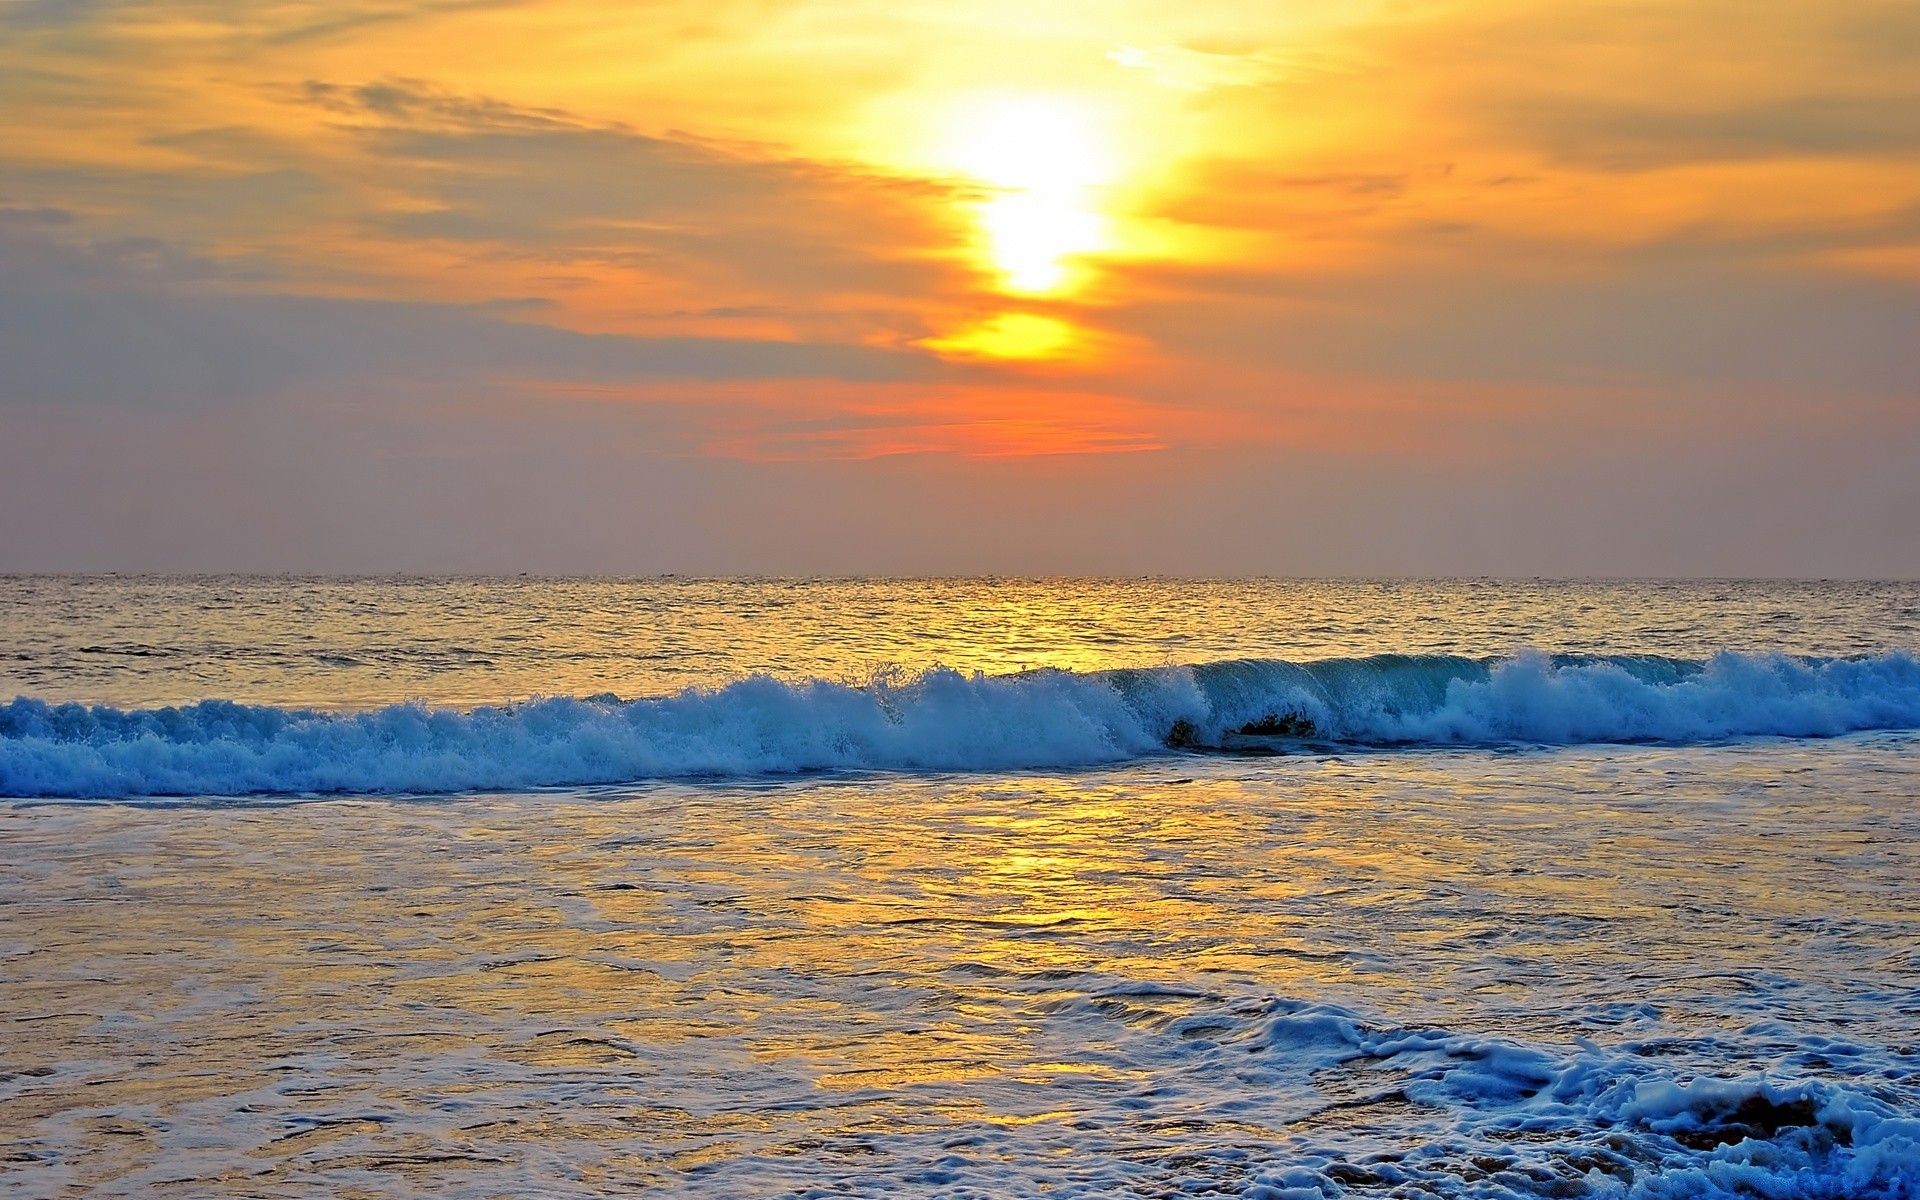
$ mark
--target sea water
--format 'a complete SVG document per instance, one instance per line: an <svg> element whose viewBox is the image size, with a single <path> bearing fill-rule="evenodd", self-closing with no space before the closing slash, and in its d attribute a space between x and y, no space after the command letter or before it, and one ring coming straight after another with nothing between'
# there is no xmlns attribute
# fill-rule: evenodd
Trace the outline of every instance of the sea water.
<svg viewBox="0 0 1920 1200"><path fill-rule="evenodd" d="M1896 584L1046 581L577 581L20 578L1 581L0 734L0 1191L23 1196L1093 1195L1915 1197L1920 1188L1920 586Z"/></svg>

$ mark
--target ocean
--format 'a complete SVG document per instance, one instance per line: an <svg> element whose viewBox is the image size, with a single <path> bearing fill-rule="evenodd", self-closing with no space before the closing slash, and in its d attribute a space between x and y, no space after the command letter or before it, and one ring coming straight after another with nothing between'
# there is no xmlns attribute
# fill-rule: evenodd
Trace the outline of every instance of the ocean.
<svg viewBox="0 0 1920 1200"><path fill-rule="evenodd" d="M0 577L0 720L0 1195L27 1197L1169 1196L1332 1197L1920 1197L1920 586L1913 583L1156 580L647 580Z"/></svg>

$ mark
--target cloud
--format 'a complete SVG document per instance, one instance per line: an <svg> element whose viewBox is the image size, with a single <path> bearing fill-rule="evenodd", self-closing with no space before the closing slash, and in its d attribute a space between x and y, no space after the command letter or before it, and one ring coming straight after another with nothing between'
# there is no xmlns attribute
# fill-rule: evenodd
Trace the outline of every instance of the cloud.
<svg viewBox="0 0 1920 1200"><path fill-rule="evenodd" d="M371 119L357 129L369 153L384 164L393 182L414 192L420 206L374 218L382 230L401 237L499 244L579 260L596 260L765 288L790 295L878 293L906 299L956 287L964 272L928 249L958 241L957 217L943 212L951 193L938 183L688 139L652 136L618 126L585 124L557 110L520 108L485 99L450 95L400 81L349 88L309 83L310 101Z"/></svg>
<svg viewBox="0 0 1920 1200"><path fill-rule="evenodd" d="M417 2L331 9L328 15L287 25L267 35L263 40L270 45L284 45L338 38L373 27L466 12L512 7L523 4L526 0L415 0Z"/></svg>
<svg viewBox="0 0 1920 1200"><path fill-rule="evenodd" d="M860 381L930 377L942 368L933 358L909 350L716 338L653 338L583 333L498 319L483 307L224 292L197 285L201 275L155 246L138 256L90 251L0 231L0 403L81 404L176 409L226 402L270 403L277 392L318 385L392 391L428 384L570 380L823 378Z"/></svg>
<svg viewBox="0 0 1920 1200"><path fill-rule="evenodd" d="M711 322L758 314L754 334L784 340L906 342L929 334L922 310L928 299L968 292L982 281L958 254L963 219L945 185L750 146L644 134L549 107L519 105L393 76L363 83L309 82L265 88L261 96L294 105L300 119L322 118L322 128L227 124L155 129L138 140L165 155L139 154L129 161L3 161L13 209L69 212L78 226L73 240L165 252L200 265L202 277L272 281L279 292L342 292L461 303L545 300L551 323L636 332L721 333Z"/></svg>
<svg viewBox="0 0 1920 1200"><path fill-rule="evenodd" d="M94 21L103 13L116 6L116 0L0 0L0 27L10 26L23 29L53 29L78 26Z"/></svg>
<svg viewBox="0 0 1920 1200"><path fill-rule="evenodd" d="M528 1L509 15L488 0L37 0L0 9L0 564L508 569L1910 570L1919 316L1919 18L1911 1L1448 0L1262 11L1206 0L1101 14L1068 6L1034 23L985 6ZM905 145L947 98L1024 78L1113 106L1129 174L1100 191L1117 235L1078 296L1004 303L974 256L966 190L833 157L852 145ZM927 351L1025 315L1082 327L1076 340L1114 349L1072 363L944 363Z"/></svg>
<svg viewBox="0 0 1920 1200"><path fill-rule="evenodd" d="M195 164L171 170L97 165L33 165L0 160L10 187L19 193L59 200L58 206L98 229L112 224L125 236L192 237L205 244L242 235L256 244L275 234L310 227L315 220L338 214L351 200L332 179L306 167L277 165L265 167Z"/></svg>
<svg viewBox="0 0 1920 1200"><path fill-rule="evenodd" d="M1920 327L1920 286L1911 281L1771 266L1726 253L1689 256L1665 246L1581 271L1524 275L1496 272L1465 279L1446 262L1342 276L1247 272L1179 272L1166 282L1183 289L1182 299L1119 308L1109 317L1120 329L1154 341L1175 357L1344 375L1500 386L1666 388L1681 392L1798 394L1822 405L1873 397L1910 406L1920 418L1920 341L1905 332ZM1470 241L1466 254L1493 262L1544 253L1484 237Z"/></svg>
<svg viewBox="0 0 1920 1200"><path fill-rule="evenodd" d="M387 405L345 413L294 410L191 418L94 410L0 414L0 563L13 570L657 573L1283 574L1712 575L1920 576L1920 478L1911 470L1920 437L1809 437L1786 447L1749 428L1732 428L1711 448L1646 440L1625 449L1570 440L1493 471L1483 458L1267 447L1036 459L906 455L844 460L756 461L663 455L650 448L652 410L614 403L568 408L554 401L527 411L446 416Z"/></svg>
<svg viewBox="0 0 1920 1200"><path fill-rule="evenodd" d="M1690 108L1678 103L1656 106L1636 101L1531 99L1516 104L1498 119L1554 160L1612 170L1640 171L1706 163L1813 157L1910 156L1920 149L1920 86L1904 94L1795 96L1719 107Z"/></svg>
<svg viewBox="0 0 1920 1200"><path fill-rule="evenodd" d="M72 224L75 215L69 210L51 207L22 207L0 206L0 226L50 226Z"/></svg>
<svg viewBox="0 0 1920 1200"><path fill-rule="evenodd" d="M1910 5L1878 0L1754 5L1708 0L1680 4L1627 0L1583 0L1547 6L1488 4L1433 10L1424 18L1382 23L1366 37L1369 59L1394 65L1401 77L1381 83L1419 104L1427 121L1455 120L1483 149L1501 145L1537 153L1549 162L1609 170L1638 170L1773 159L1905 156L1920 148L1920 79L1911 68L1920 38Z"/></svg>
<svg viewBox="0 0 1920 1200"><path fill-rule="evenodd" d="M1107 58L1120 67L1146 72L1161 86L1184 92L1204 92L1222 88L1259 86L1274 81L1293 68L1278 53L1269 51L1245 54L1213 53L1177 45L1161 45L1148 49L1125 45L1107 53Z"/></svg>
<svg viewBox="0 0 1920 1200"><path fill-rule="evenodd" d="M557 399L593 401L629 409L679 409L698 418L673 422L685 434L684 450L707 456L757 462L865 460L897 456L953 455L977 459L1127 453L1164 450L1168 444L1161 431L1183 420L1178 409L1120 394L1092 391L1065 383L982 378L954 370L952 379L859 382L792 379L747 385L731 382L689 385L555 386L542 390Z"/></svg>
<svg viewBox="0 0 1920 1200"><path fill-rule="evenodd" d="M464 128L525 129L574 129L589 128L563 109L515 105L491 97L466 95L437 88L425 81L401 78L350 85L310 79L290 93L296 98L334 113L358 117L370 117L399 122L433 120Z"/></svg>

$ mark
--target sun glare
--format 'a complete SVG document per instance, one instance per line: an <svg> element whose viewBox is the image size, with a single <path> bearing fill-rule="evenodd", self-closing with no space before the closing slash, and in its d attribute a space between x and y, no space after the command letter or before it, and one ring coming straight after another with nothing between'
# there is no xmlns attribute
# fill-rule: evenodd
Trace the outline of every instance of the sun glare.
<svg viewBox="0 0 1920 1200"><path fill-rule="evenodd" d="M926 342L929 347L941 353L961 357L1013 360L1045 360L1071 357L1081 346L1074 327L1066 322L1037 314L1016 312L994 315L956 334Z"/></svg>
<svg viewBox="0 0 1920 1200"><path fill-rule="evenodd" d="M1072 281L1071 258L1104 248L1107 240L1106 223L1096 205L1096 188L1110 180L1114 169L1098 121L1085 104L1053 96L1005 96L971 100L955 112L946 156L952 165L993 190L979 205L978 217L986 254L1006 291L1037 295L1065 291Z"/></svg>

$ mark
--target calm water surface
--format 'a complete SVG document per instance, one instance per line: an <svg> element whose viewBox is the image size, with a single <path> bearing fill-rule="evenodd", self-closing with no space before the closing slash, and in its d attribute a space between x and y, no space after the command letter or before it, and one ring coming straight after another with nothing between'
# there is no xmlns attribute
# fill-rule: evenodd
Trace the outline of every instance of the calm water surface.
<svg viewBox="0 0 1920 1200"><path fill-rule="evenodd" d="M1845 656L1920 646L1920 585L1717 582L1592 583L1467 581L843 580L313 580L258 578L0 577L0 693L120 705L180 704L214 697L274 705L365 706L414 700L474 706L535 695L653 695L763 672L785 677L864 681L881 669L944 666L994 674L1049 666L1083 671L1250 658L1306 660L1386 654L1499 655L1524 647L1571 653L1653 653L1695 658L1721 649Z"/></svg>

